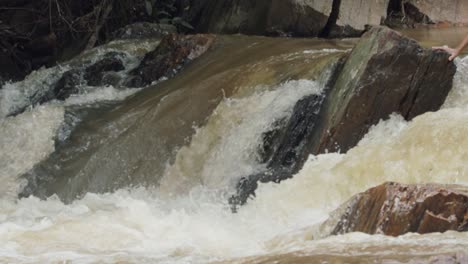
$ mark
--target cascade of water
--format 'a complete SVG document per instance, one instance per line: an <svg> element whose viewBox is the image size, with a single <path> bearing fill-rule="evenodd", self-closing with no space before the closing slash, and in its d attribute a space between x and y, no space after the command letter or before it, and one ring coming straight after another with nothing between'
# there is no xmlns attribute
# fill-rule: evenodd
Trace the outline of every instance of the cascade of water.
<svg viewBox="0 0 468 264"><path fill-rule="evenodd" d="M260 184L257 197L240 210L238 214L232 215L221 190L240 174L253 172L262 166L256 159L256 152L262 132L267 131L279 119L287 117L296 101L306 95L321 92L317 82L303 80L284 82L280 85L259 86L253 91L231 99L223 99L203 126L197 128L190 144L180 149L172 165L167 166L160 188L169 194L183 191L184 195L168 197L155 188L128 188L105 194L88 193L81 199L65 204L55 195L44 201L34 197L17 200L12 198L20 183L13 177L27 170L53 150L53 138L63 118L63 106L53 104L40 107L15 117L0 121L0 148L11 150L0 155L0 164L8 169L0 173L0 179L7 184L0 187L7 195L0 198L0 261L32 263L69 260L84 263L99 261L108 262L206 262L253 256L242 261L254 260L264 254L279 254L299 251L307 255L325 254L347 256L363 255L390 257L418 252L418 256L462 252L468 245L468 235L460 233L435 234L422 236L410 234L400 238L354 234L325 238L316 225L325 220L330 212L352 195L385 181L394 181L416 183L436 182L468 184L467 148L468 144L468 87L466 83L468 60L459 60L454 88L443 109L434 113L428 113L408 122L395 115L373 127L359 145L345 154L327 154L310 157L304 168L292 179L278 184ZM17 129L25 123L30 123L29 128ZM31 157L19 158L29 151ZM17 141L6 142L16 137Z"/></svg>

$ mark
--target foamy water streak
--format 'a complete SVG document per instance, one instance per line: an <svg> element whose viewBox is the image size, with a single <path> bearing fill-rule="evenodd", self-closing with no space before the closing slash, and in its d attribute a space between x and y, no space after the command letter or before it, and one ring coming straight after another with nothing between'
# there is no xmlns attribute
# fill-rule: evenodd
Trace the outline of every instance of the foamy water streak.
<svg viewBox="0 0 468 264"><path fill-rule="evenodd" d="M428 113L408 123L396 115L374 127L361 143L346 154L328 154L310 158L301 172L292 179L279 184L260 184L256 199L251 201L233 216L221 195L212 189L195 185L188 195L165 200L157 196L155 191L143 189L121 190L114 193L101 195L89 194L67 206L54 197L44 202L32 197L15 202L4 200L0 203L0 257L4 262L36 263L69 260L79 263L127 261L137 263L163 262L199 263L243 257L299 251L307 255L322 254L383 256L438 254L463 252L468 244L468 234L451 232L443 234L421 235L410 234L399 238L355 234L319 239L323 234L314 225L326 219L330 211L356 193L388 180L419 183L435 182L468 184L467 147L468 118L466 82L459 76L468 72L464 70L468 62L463 59L454 86L454 90L444 109L435 113ZM242 109L244 101L254 98L261 109L258 95L270 96L276 91L269 91L224 102L207 126L213 125L213 135L206 137L201 127L193 141L222 137L211 142L211 147L200 153L201 157L211 157L205 154L232 150L231 142L243 142L227 138L251 136L233 133L242 127L248 116L255 120L255 111L231 116L231 111ZM191 154L188 147L184 171L189 173L191 166L203 178L208 168L217 169L217 165L203 166L189 162L191 156L198 157L195 152ZM245 161L241 156L226 160L214 155L212 160L235 169L234 162ZM228 131L214 125L216 120L235 120ZM267 123L282 115L277 113L272 115ZM215 184L220 179L210 177Z"/></svg>
<svg viewBox="0 0 468 264"><path fill-rule="evenodd" d="M253 94L246 97L225 99L215 110L204 127L197 129L196 133L192 138L190 145L179 150L174 164L169 167L161 182L161 191L172 194L183 195L193 188L198 185L213 189L221 189L234 186L240 177L254 174L265 168L260 162L257 151L262 143L262 134L274 128L275 122L291 116L295 103L306 95L322 93L322 87L317 81L301 80L297 81L289 81L272 89L268 87L256 87Z"/></svg>
<svg viewBox="0 0 468 264"><path fill-rule="evenodd" d="M113 52L122 60L125 70L118 73L117 74L124 78L126 74L139 65L141 59L144 54L154 49L160 42L153 40L145 40L139 42L137 46L133 41L115 41L88 51L75 58L60 65L48 68L42 68L32 72L23 80L15 83L7 82L0 90L0 119L15 113L21 109L28 106L33 107L35 102L49 91L57 82L61 78L63 74L73 68L91 65L104 58L108 53ZM90 87L84 86L79 88L81 92L75 95L69 100L67 104L84 104L93 103L97 100L95 95L99 95L101 100L120 100L131 94L135 93L139 89L129 89L123 88L109 92L109 87Z"/></svg>
<svg viewBox="0 0 468 264"><path fill-rule="evenodd" d="M33 167L36 163L45 158L54 151L54 139L58 129L64 118L64 111L63 107L52 105L37 107L34 111L28 111L18 116L0 120L0 183L0 200L15 200L21 184L18 179L20 175L26 172Z"/></svg>

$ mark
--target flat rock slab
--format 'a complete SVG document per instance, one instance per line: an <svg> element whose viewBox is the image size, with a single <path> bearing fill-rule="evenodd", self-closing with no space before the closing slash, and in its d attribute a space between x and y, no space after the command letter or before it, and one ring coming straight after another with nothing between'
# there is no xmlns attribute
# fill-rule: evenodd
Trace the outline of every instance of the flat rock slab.
<svg viewBox="0 0 468 264"><path fill-rule="evenodd" d="M398 236L407 233L418 233L423 234L427 233L452 231L468 231L468 187L453 185L428 184L422 185L409 185L390 182L370 189L363 193L356 195L335 213L334 220L339 219L331 234L335 235L352 232L362 232L370 234L383 234L393 236Z"/></svg>

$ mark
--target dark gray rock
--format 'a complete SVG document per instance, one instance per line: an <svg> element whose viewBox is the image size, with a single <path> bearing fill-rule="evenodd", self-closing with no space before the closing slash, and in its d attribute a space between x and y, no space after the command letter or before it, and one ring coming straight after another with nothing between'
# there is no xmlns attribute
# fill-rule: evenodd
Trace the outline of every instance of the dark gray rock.
<svg viewBox="0 0 468 264"><path fill-rule="evenodd" d="M110 72L117 72L121 71L125 69L121 56L125 56L124 54L113 52L109 52L111 53L106 54L104 58L90 66L85 69L84 78L87 82L88 85L93 86L102 86L106 84L103 81L105 73Z"/></svg>
<svg viewBox="0 0 468 264"><path fill-rule="evenodd" d="M130 76L127 82L131 87L140 84L147 85L164 77L170 78L185 65L189 62L205 53L213 44L216 38L214 35L205 35L201 34L195 35L182 35L172 34L165 37L154 51L146 54L140 65L130 73ZM135 75L142 79L141 84L139 79L135 79Z"/></svg>
<svg viewBox="0 0 468 264"><path fill-rule="evenodd" d="M78 86L81 85L83 81L82 77L82 73L78 70L74 69L76 70L71 70L64 73L60 79L56 84L53 90L53 95L48 98L47 97L47 101L53 99L64 100L71 96L69 95L75 94L79 92Z"/></svg>

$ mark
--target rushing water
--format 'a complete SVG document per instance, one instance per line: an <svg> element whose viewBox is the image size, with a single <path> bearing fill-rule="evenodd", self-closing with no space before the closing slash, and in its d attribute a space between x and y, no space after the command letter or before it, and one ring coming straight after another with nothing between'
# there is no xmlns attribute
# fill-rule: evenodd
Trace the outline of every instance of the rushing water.
<svg viewBox="0 0 468 264"><path fill-rule="evenodd" d="M68 105L94 103L104 100L122 100L125 96L116 95L108 86L62 103L54 102L33 108L15 117L3 118L0 123L0 263L48 263L52 262L95 263L203 263L210 262L251 263L312 263L321 261L359 263L379 261L428 261L434 256L462 256L468 246L468 234L452 232L426 235L409 234L396 238L356 233L330 237L320 224L329 217L330 213L353 195L386 181L409 183L423 183L432 182L468 184L468 137L468 60L457 59L458 70L453 90L442 110L426 114L408 122L395 115L373 127L359 145L345 154L327 154L310 157L303 169L292 179L280 184L260 184L257 196L235 214L231 213L225 199L238 177L261 170L263 165L258 162L257 151L262 133L272 128L277 121L288 117L295 103L305 95L321 93L322 85L319 74L334 57L349 48L349 43L312 40L278 40L237 37L241 40L227 40L224 46L190 67L175 79L141 92L101 115L89 117L89 121L72 133L70 143L58 147L57 152L68 154L80 161L69 166L53 158L46 161L68 180L54 184L52 190L59 193L44 200L34 197L17 199L16 195L26 183L20 176L56 150L54 140L63 122ZM84 148L92 149L91 155L70 151ZM106 188L126 174L128 178L111 188ZM70 185L79 186L80 191L72 196L66 195L74 190ZM216 59L221 53L227 54L223 63ZM146 184L153 176L159 184ZM167 143L178 147L168 150L164 148ZM239 52L239 45L249 47ZM10 85L30 85L24 82ZM85 176L86 184L80 181Z"/></svg>

